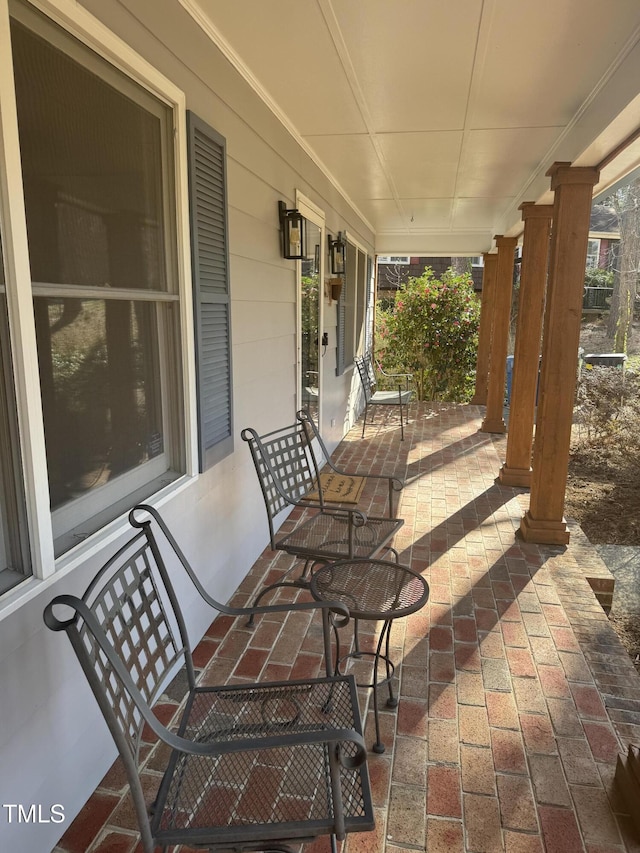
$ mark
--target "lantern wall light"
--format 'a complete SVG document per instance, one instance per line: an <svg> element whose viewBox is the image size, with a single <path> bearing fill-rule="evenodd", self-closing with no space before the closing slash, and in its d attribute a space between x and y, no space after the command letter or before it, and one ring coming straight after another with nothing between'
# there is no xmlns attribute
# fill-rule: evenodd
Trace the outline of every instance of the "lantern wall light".
<svg viewBox="0 0 640 853"><path fill-rule="evenodd" d="M330 267L332 275L340 275L345 273L346 244L343 237L342 232L338 232L337 238L333 239L331 235L328 235L329 252L330 260Z"/></svg>
<svg viewBox="0 0 640 853"><path fill-rule="evenodd" d="M278 203L282 237L282 249L284 258L300 260L304 259L306 255L304 218L300 212L296 209L286 209L286 202L280 201Z"/></svg>

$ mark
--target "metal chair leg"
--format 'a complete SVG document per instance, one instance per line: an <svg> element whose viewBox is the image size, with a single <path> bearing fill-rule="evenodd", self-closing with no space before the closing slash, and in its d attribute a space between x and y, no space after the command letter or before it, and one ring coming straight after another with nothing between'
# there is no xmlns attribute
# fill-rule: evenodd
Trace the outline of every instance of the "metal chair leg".
<svg viewBox="0 0 640 853"><path fill-rule="evenodd" d="M378 642L373 665L372 684L375 728L376 732L376 740L372 748L373 752L380 754L384 753L385 747L381 740L380 733L379 711L378 704L378 665L381 657L385 657L386 675L386 679L389 683L393 673L393 667L388 656L390 627L392 622L386 621L382 629ZM387 656L381 654L383 642L387 651Z"/></svg>
<svg viewBox="0 0 640 853"><path fill-rule="evenodd" d="M398 705L398 697L394 696L392 683L393 671L390 658L390 637L391 623L389 622L389 628L386 635L385 661L387 684L388 682L389 697L387 700L387 706L391 708L396 708Z"/></svg>

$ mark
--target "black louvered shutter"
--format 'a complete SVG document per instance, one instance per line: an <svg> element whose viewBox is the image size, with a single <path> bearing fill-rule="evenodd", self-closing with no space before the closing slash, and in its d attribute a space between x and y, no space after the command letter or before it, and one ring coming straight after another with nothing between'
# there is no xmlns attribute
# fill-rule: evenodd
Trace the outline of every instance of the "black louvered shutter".
<svg viewBox="0 0 640 853"><path fill-rule="evenodd" d="M196 355L200 471L204 471L233 450L230 292L229 287L226 181L226 140L192 113L188 111L189 178Z"/></svg>

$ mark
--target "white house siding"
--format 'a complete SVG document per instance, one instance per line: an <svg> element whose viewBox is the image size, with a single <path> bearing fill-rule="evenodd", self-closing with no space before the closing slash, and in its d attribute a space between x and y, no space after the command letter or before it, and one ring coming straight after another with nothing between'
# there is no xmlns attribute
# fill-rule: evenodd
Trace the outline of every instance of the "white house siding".
<svg viewBox="0 0 640 853"><path fill-rule="evenodd" d="M280 257L277 200L293 202L297 188L325 212L328 231L349 230L371 251L373 236L333 186L175 0L88 0L83 5L112 31L186 94L186 106L227 138L230 260L232 311L235 452L203 475L193 478L162 503L163 513L212 594L226 601L267 543L267 528L262 501L248 451L239 433L247 425L264 431L294 418L296 399L296 317L295 264ZM42 804L45 814L54 802L64 805L65 823L25 824L7 821L7 810L0 807L0 850L48 853L109 767L116 753L65 637L48 632L42 621L42 610L55 593L81 593L95 570L109 555L125 532L125 524L100 551L89 541L80 546L87 557L64 557L64 570L45 581L30 581L14 594L11 610L0 601L0 804ZM324 327L330 335L325 359L323 429L333 447L355 415L349 410L353 371L335 377L336 306L324 301ZM186 589L183 596L194 643L200 638L212 617ZM0 0L3 15L6 0Z"/></svg>

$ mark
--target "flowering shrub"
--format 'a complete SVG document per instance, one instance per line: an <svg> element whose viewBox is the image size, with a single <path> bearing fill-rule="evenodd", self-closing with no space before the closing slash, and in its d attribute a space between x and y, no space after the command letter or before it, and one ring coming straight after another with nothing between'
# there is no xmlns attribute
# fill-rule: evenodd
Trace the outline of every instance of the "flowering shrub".
<svg viewBox="0 0 640 853"><path fill-rule="evenodd" d="M476 362L480 306L468 274L456 275L450 267L438 280L429 266L422 275L400 285L393 307L388 310L379 310L377 314L376 355L385 372L404 372L413 374L419 400L442 400L463 401L469 399L473 391L473 378Z"/></svg>

